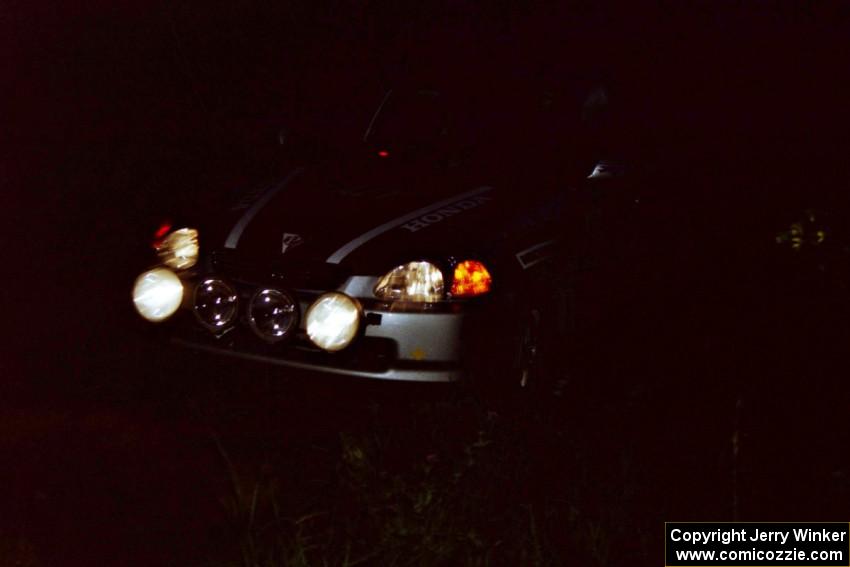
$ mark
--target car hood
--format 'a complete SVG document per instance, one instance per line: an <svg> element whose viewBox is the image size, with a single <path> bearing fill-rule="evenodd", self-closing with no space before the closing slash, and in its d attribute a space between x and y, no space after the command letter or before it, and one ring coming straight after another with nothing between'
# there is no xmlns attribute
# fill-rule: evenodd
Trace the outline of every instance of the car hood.
<svg viewBox="0 0 850 567"><path fill-rule="evenodd" d="M390 163L386 160L373 160L358 163L328 164L293 169L281 180L244 196L232 209L221 235L221 247L245 262L283 264L324 263L346 267L350 272L378 275L401 263L418 259L443 259L448 255L481 252L491 244L506 215L501 191L492 181L468 168L454 167L430 168Z"/></svg>

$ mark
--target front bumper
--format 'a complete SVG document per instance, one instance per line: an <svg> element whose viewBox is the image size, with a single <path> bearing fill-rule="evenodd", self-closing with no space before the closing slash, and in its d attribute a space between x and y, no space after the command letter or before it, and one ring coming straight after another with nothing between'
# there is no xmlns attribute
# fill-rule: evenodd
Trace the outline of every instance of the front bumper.
<svg viewBox="0 0 850 567"><path fill-rule="evenodd" d="M453 309L437 308L414 311L399 311L392 305L377 303L370 294L377 278L356 276L348 278L337 290L356 298L364 305L363 326L360 335L344 350L334 353L325 352L313 345L306 336L303 317L298 330L289 340L271 345L264 342L249 329L244 316L246 302L259 286L242 282L236 282L242 301L240 317L234 326L217 336L204 329L195 319L187 303L172 323L172 342L183 347L297 369L375 379L420 382L451 382L459 380L463 375L460 348L466 312L455 305ZM317 291L295 290L302 315L318 295ZM189 279L183 281L187 295L191 297L195 282Z"/></svg>
<svg viewBox="0 0 850 567"><path fill-rule="evenodd" d="M331 374L386 380L416 382L454 382L460 380L463 375L460 366L435 363L415 363L407 367L397 365L388 367L382 370L369 370L343 366L331 361L325 363L294 359L292 357L233 349L220 345L215 345L189 340L179 337L174 337L171 341L179 346L186 347L196 350L209 352L257 362L267 363L300 370L314 371Z"/></svg>

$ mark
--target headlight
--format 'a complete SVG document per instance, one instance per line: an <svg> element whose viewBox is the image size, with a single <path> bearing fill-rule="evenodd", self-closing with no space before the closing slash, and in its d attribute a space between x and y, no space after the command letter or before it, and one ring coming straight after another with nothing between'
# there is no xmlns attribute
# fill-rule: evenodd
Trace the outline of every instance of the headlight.
<svg viewBox="0 0 850 567"><path fill-rule="evenodd" d="M183 228L174 231L167 235L162 241L157 250L159 256L163 263L171 268L179 270L189 268L193 266L197 263L199 252L198 231L190 228Z"/></svg>
<svg viewBox="0 0 850 567"><path fill-rule="evenodd" d="M165 268L157 268L140 275L135 282L132 295L135 308L142 317L151 322L161 322L168 318L176 312L182 302L183 294L183 288L182 283L175 273Z"/></svg>
<svg viewBox="0 0 850 567"><path fill-rule="evenodd" d="M342 293L330 292L321 296L311 305L307 311L305 320L307 333L311 341L319 347L327 351L338 351L348 346L355 337L359 329L362 312L360 304L352 298Z"/></svg>
<svg viewBox="0 0 850 567"><path fill-rule="evenodd" d="M440 269L428 262L418 261L399 266L389 272L380 279L374 290L375 295L381 299L414 301L421 302L432 302L442 300L444 295L443 275Z"/></svg>

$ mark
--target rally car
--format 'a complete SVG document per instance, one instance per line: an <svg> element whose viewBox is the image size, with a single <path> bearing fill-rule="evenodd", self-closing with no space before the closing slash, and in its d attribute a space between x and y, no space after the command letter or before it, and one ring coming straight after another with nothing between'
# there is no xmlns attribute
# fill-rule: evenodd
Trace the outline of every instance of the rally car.
<svg viewBox="0 0 850 567"><path fill-rule="evenodd" d="M511 383L526 386L540 370L544 351L553 360L564 335L568 291L557 267L571 261L570 230L569 184L560 167L531 167L529 159L507 159L504 151L471 152L466 144L448 144L453 123L439 92L423 90L387 94L370 122L362 145L341 155L292 168L282 180L246 193L218 218L183 224L165 222L155 233L155 260L135 281L131 297L139 316L158 325L173 341L192 348L290 367L358 377L423 382L452 382L489 369ZM601 178L608 173L603 163L583 174Z"/></svg>

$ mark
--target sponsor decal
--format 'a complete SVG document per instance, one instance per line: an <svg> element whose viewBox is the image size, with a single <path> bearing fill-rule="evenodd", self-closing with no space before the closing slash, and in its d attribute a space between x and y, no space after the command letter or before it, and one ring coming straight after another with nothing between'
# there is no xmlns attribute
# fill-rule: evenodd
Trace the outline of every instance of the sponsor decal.
<svg viewBox="0 0 850 567"><path fill-rule="evenodd" d="M282 239L282 243L281 254L285 254L289 248L293 248L303 243L304 239L300 235L292 233L283 233Z"/></svg>
<svg viewBox="0 0 850 567"><path fill-rule="evenodd" d="M476 197L457 202L424 215L400 226L410 232L416 232L438 222L467 210L475 208L484 203L492 199L490 196L481 195Z"/></svg>
<svg viewBox="0 0 850 567"><path fill-rule="evenodd" d="M517 253L516 257L521 266L525 270L547 259L551 256L552 246L557 240L549 240L537 244L531 247Z"/></svg>

